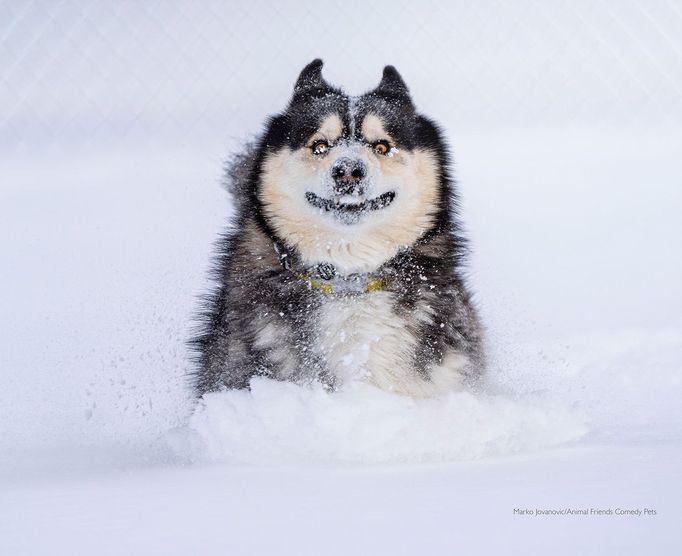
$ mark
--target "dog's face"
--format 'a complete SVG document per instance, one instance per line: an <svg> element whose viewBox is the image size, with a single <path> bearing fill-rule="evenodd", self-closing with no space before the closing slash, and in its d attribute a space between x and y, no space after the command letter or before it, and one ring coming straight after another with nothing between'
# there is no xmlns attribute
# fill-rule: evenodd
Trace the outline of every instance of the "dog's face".
<svg viewBox="0 0 682 556"><path fill-rule="evenodd" d="M358 97L350 97L325 82L321 75L322 61L316 60L305 68L298 79L291 102L284 113L272 119L259 151L257 201L268 226L286 244L296 249L306 264L331 263L343 274L372 271L391 258L402 248L408 247L436 225L447 203L444 149L439 133L433 123L416 113L405 84L394 68L386 67L380 84L375 90Z"/></svg>

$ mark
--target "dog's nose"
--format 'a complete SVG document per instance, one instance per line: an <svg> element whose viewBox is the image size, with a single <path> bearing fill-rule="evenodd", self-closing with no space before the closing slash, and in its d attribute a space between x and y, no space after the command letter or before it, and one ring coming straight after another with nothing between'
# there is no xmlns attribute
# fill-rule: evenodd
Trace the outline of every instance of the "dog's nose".
<svg viewBox="0 0 682 556"><path fill-rule="evenodd" d="M336 161L332 167L331 171L335 184L335 192L342 194L347 194L353 192L366 175L366 166L361 160L344 157Z"/></svg>

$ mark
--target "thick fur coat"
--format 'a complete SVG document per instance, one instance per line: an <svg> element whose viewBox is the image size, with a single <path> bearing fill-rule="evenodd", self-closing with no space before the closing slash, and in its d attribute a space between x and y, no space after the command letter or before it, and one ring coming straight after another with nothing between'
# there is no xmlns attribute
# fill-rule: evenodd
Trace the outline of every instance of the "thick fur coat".
<svg viewBox="0 0 682 556"><path fill-rule="evenodd" d="M196 355L195 385L199 395L220 389L247 388L253 375L306 383L318 381L334 389L355 381L366 381L391 392L416 396L432 396L454 389L480 375L484 362L481 327L462 274L465 245L457 215L457 195L450 175L447 149L439 129L431 120L417 113L405 83L395 69L387 65L378 88L355 98L328 84L321 75L322 62L316 59L301 72L286 110L269 119L261 139L235 158L228 171L228 186L236 202L236 217L221 239L213 273L215 291L205 299L199 330L191 345Z"/></svg>

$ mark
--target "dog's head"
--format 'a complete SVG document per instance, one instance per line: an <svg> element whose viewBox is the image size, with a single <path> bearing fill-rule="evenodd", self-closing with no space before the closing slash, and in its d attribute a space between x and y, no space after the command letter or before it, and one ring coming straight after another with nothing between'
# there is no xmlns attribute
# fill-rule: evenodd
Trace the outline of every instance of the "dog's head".
<svg viewBox="0 0 682 556"><path fill-rule="evenodd" d="M254 200L265 224L285 245L295 249L305 264L332 263L341 274L372 271L447 220L449 194L444 145L437 128L431 121L416 113L408 89L396 69L388 65L379 84L374 90L358 97L351 97L327 83L321 75L322 60L315 60L303 69L296 83L293 96L286 110L271 119L256 154Z"/></svg>

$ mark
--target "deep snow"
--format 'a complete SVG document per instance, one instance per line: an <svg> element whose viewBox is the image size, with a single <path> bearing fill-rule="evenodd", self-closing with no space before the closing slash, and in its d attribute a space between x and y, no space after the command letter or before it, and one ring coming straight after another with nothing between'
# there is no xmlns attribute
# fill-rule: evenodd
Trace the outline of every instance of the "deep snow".
<svg viewBox="0 0 682 556"><path fill-rule="evenodd" d="M682 461L682 262L679 252L682 198L681 16L671 4L598 4L463 4L450 8L405 6L388 27L384 8L363 5L363 18L336 7L334 17L300 8L212 6L199 10L166 3L148 11L123 5L6 5L3 37L0 147L0 554L450 553L677 554L682 548L678 524ZM222 159L285 102L297 70L320 53L326 58L325 75L356 93L375 84L383 63L395 63L411 86L418 106L443 124L454 153L472 251L469 274L488 332L491 366L485 395L456 394L444 401L411 402L362 388L332 395L261 381L253 392L211 397L197 413L185 380L188 363L184 346L197 296L204 288L212 242L227 220L230 205L219 185ZM518 516L514 508L567 508L655 508L653 516ZM339 28L351 29L363 52L328 38ZM285 36L285 46L272 50L273 39Z"/></svg>
<svg viewBox="0 0 682 556"><path fill-rule="evenodd" d="M676 527L682 457L681 393L682 329L679 322L679 260L672 255L679 228L674 137L665 137L634 165L630 156L636 144L605 142L590 153L597 175L630 164L608 182L585 182L584 152L560 133L544 133L553 154L538 158L535 137L521 132L481 143L478 134L460 134L455 142L467 222L475 247L470 273L489 332L491 368L487 398L455 393L448 402L413 402L359 389L335 397L286 385L258 385L253 394L235 393L212 401L193 418L194 438L183 428L194 408L185 384L187 361L183 347L196 294L203 288L211 242L229 211L218 183L219 157L185 150L179 153L119 152L36 165L21 156L5 157L1 224L4 259L2 340L0 548L7 554L73 553L146 554L309 552L343 553L360 550L406 554L421 550L445 554L464 546L471 552L539 550L549 545L559 555L598 545L602 553L675 553L680 542ZM515 507L654 508L656 517L527 517L512 514ZM555 189L578 183L550 217L536 205L547 199L545 180ZM499 171L486 163L491 152L504 159L507 189L519 185L515 196L499 190ZM580 437L584 422L588 434L564 448L548 451L553 445ZM571 212L587 199L578 228ZM627 191L638 195L638 211L630 211ZM638 254L637 265L623 257L632 250Z"/></svg>
<svg viewBox="0 0 682 556"><path fill-rule="evenodd" d="M188 429L174 431L169 440L179 453L191 461L242 463L266 465L325 463L424 462L455 461L536 450L577 439L586 432L583 423L559 404L535 396L513 400L509 396L463 391L432 399L420 400L384 392L372 386L350 383L347 387L332 394L319 387L310 388L263 379L252 379L250 391L207 394L192 416Z"/></svg>

